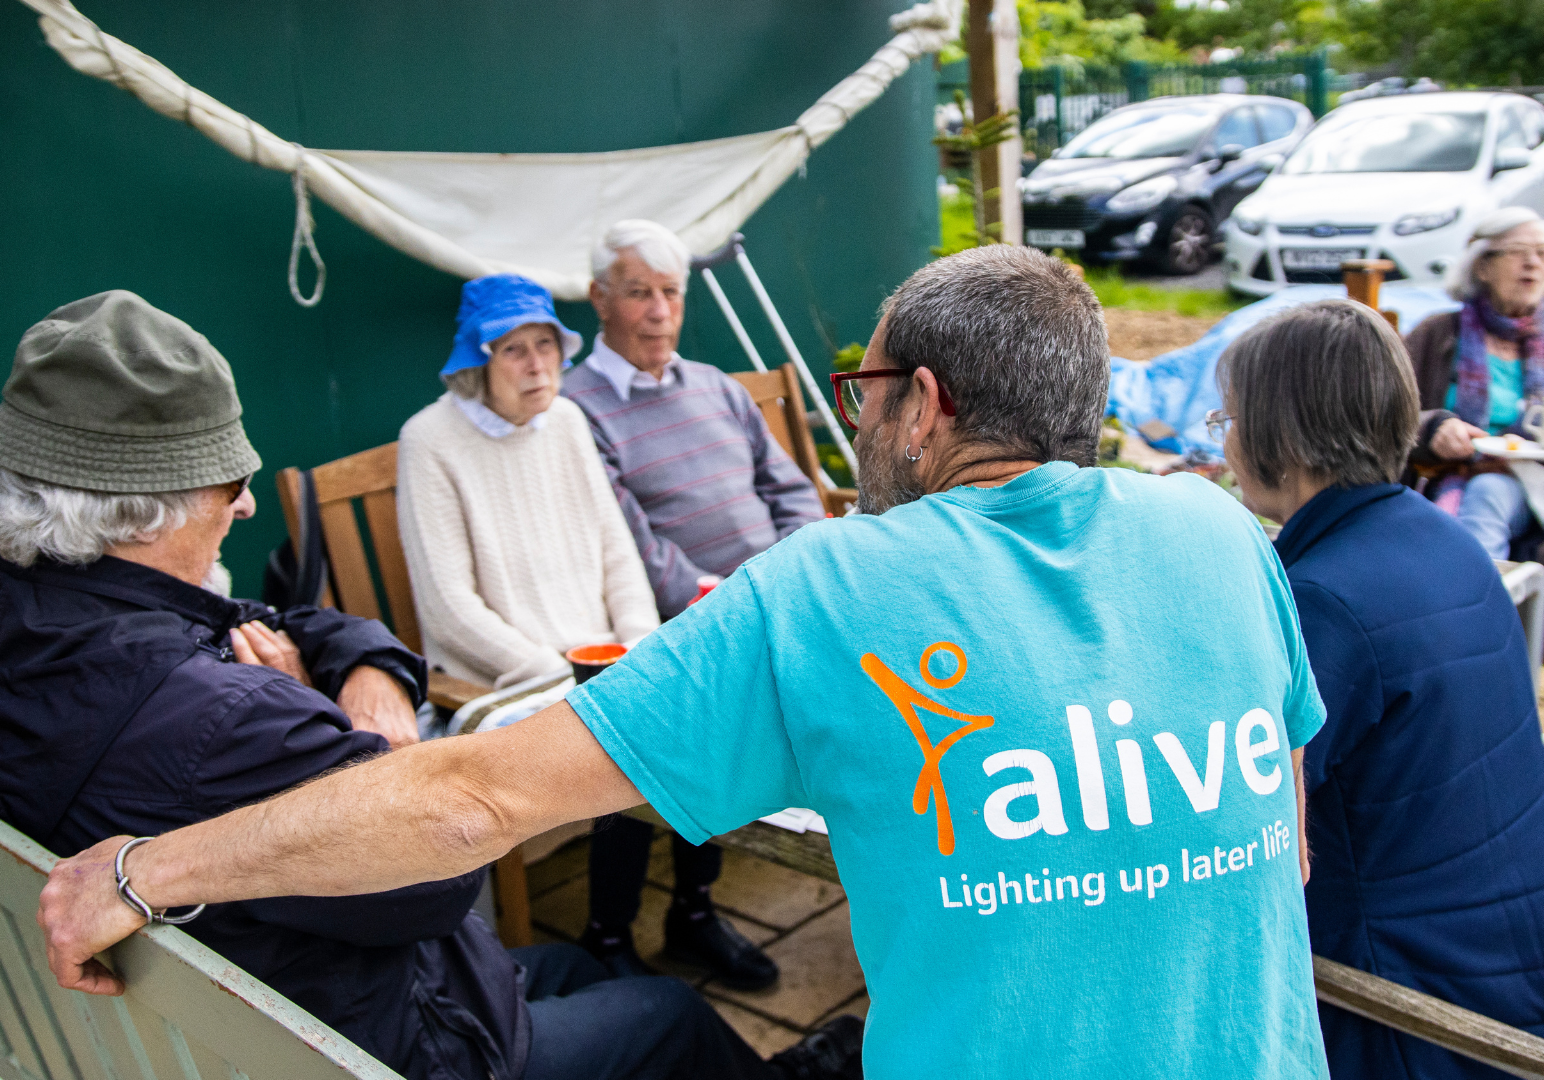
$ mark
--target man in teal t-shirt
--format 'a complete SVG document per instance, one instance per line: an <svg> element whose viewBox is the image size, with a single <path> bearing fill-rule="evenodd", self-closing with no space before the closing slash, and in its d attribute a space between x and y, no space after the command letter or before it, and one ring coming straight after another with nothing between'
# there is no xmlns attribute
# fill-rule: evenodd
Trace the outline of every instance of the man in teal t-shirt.
<svg viewBox="0 0 1544 1080"><path fill-rule="evenodd" d="M125 870L149 905L336 891L340 881L376 890L462 871L549 826L647 801L696 843L791 805L825 814L872 1002L863 1054L868 1079L1146 1076L1316 1078L1325 1075L1302 893L1297 761L1323 717L1283 570L1262 533L1241 506L1206 480L1091 469L1104 406L1109 357L1098 301L1058 260L997 244L940 260L915 273L890 300L860 371L841 386L844 417L857 421L861 516L810 525L761 555L566 701L501 731L398 753L137 848ZM59 864L42 913L60 983L99 991L117 984L90 956L138 925L113 898L110 842ZM847 1066L809 1059L797 1075L845 1077Z"/></svg>
<svg viewBox="0 0 1544 1080"><path fill-rule="evenodd" d="M575 691L568 700L640 792L684 837L697 843L787 806L811 806L826 817L872 1002L865 1044L866 1077L1317 1077L1321 1055L1297 848L1297 817L1290 755L1324 720L1284 575L1259 527L1231 497L1199 477L1156 478L1053 462L993 489L955 488L883 514L811 525L750 562L690 612L646 640L623 666Z"/></svg>

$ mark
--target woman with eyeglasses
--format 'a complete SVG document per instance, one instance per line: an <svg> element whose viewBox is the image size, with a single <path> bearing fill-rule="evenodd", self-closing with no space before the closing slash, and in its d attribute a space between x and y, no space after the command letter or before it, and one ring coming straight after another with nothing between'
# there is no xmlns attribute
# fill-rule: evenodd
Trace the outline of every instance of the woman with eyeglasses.
<svg viewBox="0 0 1544 1080"><path fill-rule="evenodd" d="M1544 756L1523 629L1489 556L1462 525L1398 481L1419 424L1417 382L1398 336L1370 307L1337 299L1294 308L1254 328L1234 342L1219 361L1218 382L1226 407L1209 415L1248 508L1283 525L1275 544L1294 596L1307 652L1327 714L1325 726L1307 745L1303 764L1311 870L1306 896L1312 951L1537 1034L1544 1034L1544 808ZM1321 1003L1320 1016L1331 1075L1344 1078L1477 1077L1494 1073L1434 1045Z"/></svg>
<svg viewBox="0 0 1544 1080"><path fill-rule="evenodd" d="M1498 459L1477 458L1472 440L1479 436L1518 432L1529 405L1544 402L1544 339L1537 316L1544 297L1544 222L1531 208L1507 206L1478 221L1466 250L1451 268L1446 285L1450 294L1465 304L1459 312L1427 319L1406 340L1424 412L1411 465L1426 481L1425 491L1477 538L1494 559L1506 559L1515 541L1532 531L1533 519L1521 485Z"/></svg>

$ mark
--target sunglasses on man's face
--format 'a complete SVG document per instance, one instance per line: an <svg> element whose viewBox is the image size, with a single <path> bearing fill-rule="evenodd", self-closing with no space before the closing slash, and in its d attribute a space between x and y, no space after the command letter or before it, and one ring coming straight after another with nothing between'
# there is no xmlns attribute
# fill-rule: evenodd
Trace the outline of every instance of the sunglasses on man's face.
<svg viewBox="0 0 1544 1080"><path fill-rule="evenodd" d="M241 479L229 482L223 486L230 492L229 503L233 504L239 500L249 487L254 475L249 475Z"/></svg>

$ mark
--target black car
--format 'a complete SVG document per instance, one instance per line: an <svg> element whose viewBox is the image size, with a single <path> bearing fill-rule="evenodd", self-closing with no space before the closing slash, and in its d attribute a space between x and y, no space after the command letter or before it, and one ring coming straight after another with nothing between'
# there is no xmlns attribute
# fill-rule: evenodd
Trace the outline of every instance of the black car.
<svg viewBox="0 0 1544 1080"><path fill-rule="evenodd" d="M1160 98L1119 108L1090 124L1021 181L1026 245L1080 252L1088 259L1107 262L1139 260L1176 274L1197 273L1209 263L1220 228L1236 204L1257 187L1314 123L1304 105L1278 97L1219 94Z"/></svg>

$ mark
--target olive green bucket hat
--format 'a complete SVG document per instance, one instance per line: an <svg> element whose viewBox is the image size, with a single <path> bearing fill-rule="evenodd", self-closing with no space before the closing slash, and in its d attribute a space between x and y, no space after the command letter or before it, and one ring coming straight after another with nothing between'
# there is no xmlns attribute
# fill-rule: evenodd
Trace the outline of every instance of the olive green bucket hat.
<svg viewBox="0 0 1544 1080"><path fill-rule="evenodd" d="M246 437L240 418L242 411L229 364L203 335L129 291L115 290L93 295L58 308L23 334L0 403L0 466L19 474L64 486L111 493L155 493L194 489L239 480L260 470L261 460Z"/></svg>

